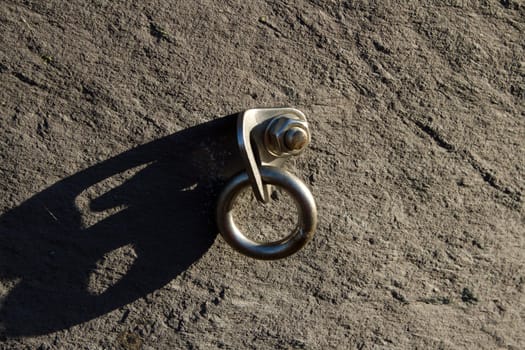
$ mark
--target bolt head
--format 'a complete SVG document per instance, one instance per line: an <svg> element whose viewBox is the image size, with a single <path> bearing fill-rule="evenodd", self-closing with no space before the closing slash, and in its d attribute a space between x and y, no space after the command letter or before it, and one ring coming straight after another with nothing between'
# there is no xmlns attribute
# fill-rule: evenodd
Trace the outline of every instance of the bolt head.
<svg viewBox="0 0 525 350"><path fill-rule="evenodd" d="M303 120L293 118L286 116L275 117L268 126L265 132L265 144L267 151L275 156L282 157L280 156L295 155L301 153L308 144L310 140L310 135L307 122Z"/></svg>
<svg viewBox="0 0 525 350"><path fill-rule="evenodd" d="M287 148L291 151L297 151L303 149L307 145L308 141L308 135L305 129L298 127L292 127L285 133L284 138L284 143Z"/></svg>

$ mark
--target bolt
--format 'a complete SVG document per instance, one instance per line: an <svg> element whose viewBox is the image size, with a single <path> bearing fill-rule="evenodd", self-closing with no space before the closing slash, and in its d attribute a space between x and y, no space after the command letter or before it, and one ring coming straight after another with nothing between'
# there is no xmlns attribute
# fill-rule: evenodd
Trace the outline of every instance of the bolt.
<svg viewBox="0 0 525 350"><path fill-rule="evenodd" d="M267 127L265 133L264 140L266 148L270 154L279 157L291 155L296 155L302 152L309 142L310 140L310 135L308 129L308 125L305 121L285 116L281 116L277 117L274 117Z"/></svg>
<svg viewBox="0 0 525 350"><path fill-rule="evenodd" d="M285 134L284 141L285 145L288 149L292 151L296 151L300 150L304 148L308 142L308 135L305 129L298 127L291 127Z"/></svg>

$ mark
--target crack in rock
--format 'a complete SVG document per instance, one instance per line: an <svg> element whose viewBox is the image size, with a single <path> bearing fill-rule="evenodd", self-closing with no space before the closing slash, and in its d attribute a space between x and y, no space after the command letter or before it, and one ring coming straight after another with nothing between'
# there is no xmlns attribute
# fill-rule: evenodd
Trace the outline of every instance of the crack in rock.
<svg viewBox="0 0 525 350"><path fill-rule="evenodd" d="M496 176L486 169L478 162L470 151L458 149L455 145L449 142L435 129L417 120L409 120L412 122L423 132L432 138L433 141L440 147L448 151L459 155L469 163L471 167L479 173L485 183L491 187L508 196L513 200L520 203L522 201L520 192L513 190L508 186L502 184L501 181L496 178Z"/></svg>

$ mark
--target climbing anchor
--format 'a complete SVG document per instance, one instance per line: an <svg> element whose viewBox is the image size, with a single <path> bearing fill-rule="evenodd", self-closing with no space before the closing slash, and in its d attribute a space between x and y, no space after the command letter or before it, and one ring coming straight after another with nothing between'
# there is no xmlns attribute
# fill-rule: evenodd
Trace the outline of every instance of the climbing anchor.
<svg viewBox="0 0 525 350"><path fill-rule="evenodd" d="M263 109L249 109L239 114L237 121L237 142L244 167L243 171L231 178L224 187L218 199L216 214L217 225L222 236L232 247L243 254L257 259L270 260L284 258L298 251L313 237L317 224L317 210L314 198L306 185L298 178L280 167L291 157L298 155L308 146L311 137L308 124L303 113L293 108L265 108ZM255 242L244 235L237 227L233 219L232 210L236 199L243 189L250 185L258 201L265 203L269 201L270 195L270 186L282 187L294 200L298 211L298 221L291 233L282 239L267 243Z"/></svg>

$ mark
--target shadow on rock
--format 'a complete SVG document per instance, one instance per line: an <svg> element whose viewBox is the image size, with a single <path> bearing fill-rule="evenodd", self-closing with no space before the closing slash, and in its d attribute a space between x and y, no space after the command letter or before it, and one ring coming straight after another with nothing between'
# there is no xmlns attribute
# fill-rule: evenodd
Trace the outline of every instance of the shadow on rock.
<svg viewBox="0 0 525 350"><path fill-rule="evenodd" d="M5 337L12 337L43 334L63 329L92 319L118 308L162 287L200 258L215 241L216 231L213 216L216 194L225 179L241 169L232 155L237 151L235 140L235 114L188 129L130 150L60 181L0 217L0 279L13 285L0 304L0 319ZM119 256L106 265L106 271L100 271L100 265L109 253L123 247L132 247L132 262L119 277L98 294L89 289L95 270L103 280L105 272L114 277L121 270ZM78 203L89 190L105 182L108 188L96 189L94 198L87 200L88 211L92 213L107 213L100 219L87 223ZM126 180L116 186L109 180L127 172L133 172Z"/></svg>

